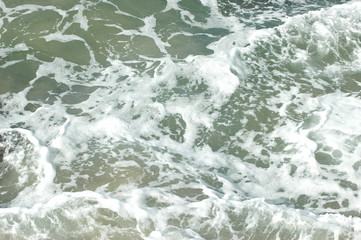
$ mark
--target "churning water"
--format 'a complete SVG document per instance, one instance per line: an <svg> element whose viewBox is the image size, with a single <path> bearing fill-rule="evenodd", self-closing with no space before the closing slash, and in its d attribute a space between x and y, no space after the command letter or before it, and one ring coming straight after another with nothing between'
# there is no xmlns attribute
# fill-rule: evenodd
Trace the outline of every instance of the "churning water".
<svg viewBox="0 0 361 240"><path fill-rule="evenodd" d="M63 0L0 0L0 239L279 239L361 239L361 2L335 0Z"/></svg>

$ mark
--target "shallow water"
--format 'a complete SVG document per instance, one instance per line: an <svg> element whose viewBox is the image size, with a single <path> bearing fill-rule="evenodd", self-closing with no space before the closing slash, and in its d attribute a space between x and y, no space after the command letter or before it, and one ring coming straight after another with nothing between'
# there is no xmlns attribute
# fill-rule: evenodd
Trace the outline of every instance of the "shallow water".
<svg viewBox="0 0 361 240"><path fill-rule="evenodd" d="M356 239L361 238L361 212L359 182L361 175L361 1L252 0L91 0L42 1L38 0L0 0L0 239Z"/></svg>

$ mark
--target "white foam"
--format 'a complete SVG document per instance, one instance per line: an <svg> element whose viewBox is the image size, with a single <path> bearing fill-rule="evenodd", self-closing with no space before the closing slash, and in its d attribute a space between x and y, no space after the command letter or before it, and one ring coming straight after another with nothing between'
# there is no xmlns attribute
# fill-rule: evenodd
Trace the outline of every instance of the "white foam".
<svg viewBox="0 0 361 240"><path fill-rule="evenodd" d="M349 135L361 135L361 127L359 123L361 122L361 102L359 98L357 98L339 93L335 93L337 94L333 94L322 96L319 101L321 106L327 113L327 119L321 128L333 130Z"/></svg>
<svg viewBox="0 0 361 240"><path fill-rule="evenodd" d="M148 36L154 40L157 46L160 50L162 53L166 53L165 47L168 46L169 46L169 44L162 42L159 38L154 30L154 29L156 25L156 20L154 16L148 16L150 17L146 17L144 20L145 25L141 28L140 27L140 31L145 35Z"/></svg>
<svg viewBox="0 0 361 240"><path fill-rule="evenodd" d="M18 43L20 44L16 44L13 48L2 48L2 51L0 53L0 57L4 58L10 54L15 52L22 51L27 51L29 50L28 46L24 43ZM5 64L1 66L1 68L5 68L14 63L14 61L10 61L10 62ZM0 27L1 29L1 25Z"/></svg>
<svg viewBox="0 0 361 240"><path fill-rule="evenodd" d="M99 209L109 209L115 213L106 219L110 225L118 221L118 215L127 220L128 231L144 239L197 239L240 238L268 230L280 232L294 232L302 239L311 239L315 231L324 231L338 235L353 229L352 237L358 238L361 225L359 217L345 217L343 211L360 209L358 190L341 186L339 179L355 183L357 187L360 174L353 167L361 152L356 137L361 134L361 102L355 94L333 93L314 96L310 93L303 94L299 84L284 89L271 79L269 83L281 92L263 101L259 86L254 83L255 92L248 93L242 88L239 93L245 93L250 106L245 107L243 102L235 104L235 110L246 110L242 114L257 118L258 107L265 107L275 115L269 122L262 121L261 131L246 130L247 119L232 119L240 130L232 136L226 136L221 149L215 152L207 141L208 133L217 132L216 124L225 113L220 110L231 98L237 89L247 85L242 81L252 74L252 67L245 64L242 54L253 54L258 41L274 37L275 30L245 30L235 17L223 17L219 12L217 1L200 1L212 10L207 23L198 23L190 12L180 9L177 1L168 1L165 11L172 8L189 17L188 24L204 28L221 27L235 32L207 46L215 52L207 56L192 56L182 61L175 62L168 56L156 60L150 58L125 62L109 57L110 67L101 67L93 62L80 73L74 70L78 66L56 57L51 63L42 62L31 85L40 77L50 76L58 83L66 84L70 90L57 95L58 99L52 104L32 101L42 105L32 113L20 114L13 109L22 109L27 105L26 94L32 86L18 94L6 94L4 110L11 112L0 125L6 127L12 123L22 121L31 130L11 129L20 132L31 142L38 157L36 173L39 179L34 185L26 189L8 206L0 209L1 223L0 231L11 232L10 222L17 218L23 219L13 225L13 234L21 232L23 226L32 226L30 237L43 236L50 238L53 230L41 229L36 222L46 217L59 224L61 231L72 232L61 224L74 221L100 231L108 238L117 227L104 226L97 216ZM328 22L339 16L342 9L359 8L359 2L354 4L293 18L280 28L281 38L289 36L285 32L290 27L311 15L317 22L309 28L319 41L320 57L330 51L329 47L334 35ZM156 33L156 17L150 16L142 20L146 24L139 29L121 32L132 36L140 34L151 37L162 52L166 54L168 45ZM168 115L178 115L185 124L182 141L177 141L162 133L159 124ZM63 104L61 98L77 85L97 88L82 103ZM230 143L248 151L248 157L258 160L266 160L269 166L263 168L229 153ZM341 152L342 157L338 165L320 164L314 155L321 150L334 157ZM76 35L65 35L60 31L43 37L47 41L66 42L76 40L85 41ZM81 4L71 9L78 11L74 18L84 31L89 31L88 19L84 15L85 5ZM302 207L292 205L302 194L318 202L318 207L304 206L304 211L293 209ZM309 53L298 48L295 54L296 62L307 68ZM83 191L82 183L101 178L103 173L116 182L109 180L92 184L93 190ZM348 206L335 209L324 207L327 202L348 199ZM280 138L285 146L282 151L269 152L269 157L261 154L266 149L271 149ZM267 80L267 74L278 77L281 83L285 73L275 69L270 73L260 74L258 80ZM361 59L359 51L355 51L349 71L357 71ZM132 172L131 183L117 183L118 178L127 177L127 168L136 169L139 173ZM324 70L337 73L344 66L339 61ZM8 51L28 51L26 44L20 44ZM136 63L143 63L149 74L130 66ZM55 179L56 164L67 180ZM194 146L204 127L206 132L202 144ZM177 93L175 88L181 88L178 77L184 77L186 87ZM80 110L79 114L66 113L72 107ZM78 230L80 239L85 235L86 228ZM206 86L203 90L192 90L202 84ZM221 122L227 130L231 123ZM278 60L287 61L288 54ZM39 9L23 6L30 11ZM313 83L323 90L324 85ZM263 142L254 140L260 135ZM324 22L319 19L329 16ZM90 77L96 72L98 77ZM267 124L275 124L267 129ZM325 150L326 145L333 150ZM339 197L332 198L335 192Z"/></svg>
<svg viewBox="0 0 361 240"><path fill-rule="evenodd" d="M32 206L37 203L47 201L52 194L53 185L53 180L55 176L55 170L50 159L51 155L48 148L42 145L36 137L30 131L22 129L0 129L3 133L15 131L23 135L31 143L34 148L34 156L20 156L20 159L30 157L34 159L25 159L25 161L30 161L30 163L26 164L24 162L20 165L14 165L19 173L20 175L20 184L26 185L29 183L21 181L21 178L25 178L26 182L31 180L26 177L30 174L35 174L37 179L35 183L19 193L15 200L11 203L15 206ZM9 163L13 164L16 162L12 161ZM16 144L15 142L10 144Z"/></svg>
<svg viewBox="0 0 361 240"><path fill-rule="evenodd" d="M84 42L84 40L78 36L76 35L64 35L59 32L55 33L52 34L48 35L47 35L43 37L47 42L56 40L54 41L66 42L70 42L76 40L78 40Z"/></svg>
<svg viewBox="0 0 361 240"><path fill-rule="evenodd" d="M202 58L194 61L193 62L198 69L198 75L206 79L209 86L211 89L213 97L214 96L217 98L227 97L234 92L239 83L238 79L235 75L231 73L229 67L229 63L222 61L223 59L216 60L214 59L206 59Z"/></svg>
<svg viewBox="0 0 361 240"><path fill-rule="evenodd" d="M89 27L88 24L88 20L84 14L85 6L81 4L78 4L72 8L72 10L76 10L77 12L78 13L74 15L73 20L75 22L79 23L81 28L86 31L87 31Z"/></svg>

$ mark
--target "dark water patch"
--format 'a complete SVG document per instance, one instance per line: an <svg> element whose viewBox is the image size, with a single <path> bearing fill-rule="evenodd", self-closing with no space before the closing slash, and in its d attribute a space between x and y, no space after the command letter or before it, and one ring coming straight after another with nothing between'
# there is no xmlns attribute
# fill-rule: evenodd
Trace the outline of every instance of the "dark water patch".
<svg viewBox="0 0 361 240"><path fill-rule="evenodd" d="M326 165L337 165L341 164L341 161L338 160L333 158L330 154L323 152L316 152L315 155L316 160L319 164Z"/></svg>
<svg viewBox="0 0 361 240"><path fill-rule="evenodd" d="M17 93L23 90L28 87L31 80L35 78L36 74L35 74L40 64L37 62L29 60L25 60L18 63L16 63L5 68L0 68L0 95L8 92L12 92Z"/></svg>
<svg viewBox="0 0 361 240"><path fill-rule="evenodd" d="M205 47L217 39L210 37L209 37L205 35L185 36L187 35L180 34L175 36L170 39L169 40L170 47L167 47L167 51L174 57L182 59L185 58L190 55L208 55L213 53L213 50L206 48L208 47Z"/></svg>
<svg viewBox="0 0 361 240"><path fill-rule="evenodd" d="M195 21L199 22L206 23L208 18L209 18L211 13L210 9L206 7L202 4L200 0L183 0L178 3L178 6L183 9L188 11L193 14L194 18Z"/></svg>
<svg viewBox="0 0 361 240"><path fill-rule="evenodd" d="M159 58L163 56L163 55L152 38L145 36L135 36L131 41L130 48L134 50L134 53L137 55L142 55L154 58Z"/></svg>
<svg viewBox="0 0 361 240"><path fill-rule="evenodd" d="M180 114L171 114L173 115L168 115L164 117L164 119L160 122L159 126L161 130L161 132L165 135L169 135L170 138L176 141L181 143L184 142L184 136L186 128L186 122L185 122Z"/></svg>
<svg viewBox="0 0 361 240"><path fill-rule="evenodd" d="M28 43L29 47L31 47L35 49L40 50L47 55L62 58L70 63L74 63L82 65L88 65L90 62L90 54L84 42L79 40L75 40L67 42L51 41L46 41L43 39L38 39L34 40L30 40Z"/></svg>
<svg viewBox="0 0 361 240"><path fill-rule="evenodd" d="M31 101L40 101L44 103L51 104L53 104L59 98L61 94L66 92L70 90L68 86L63 83L59 83L54 79L50 77L41 77L38 79L33 83L26 96L27 99Z"/></svg>
<svg viewBox="0 0 361 240"><path fill-rule="evenodd" d="M339 185L342 187L347 189L348 188L354 191L357 191L358 189L358 185L350 181L341 179L337 179L339 180Z"/></svg>
<svg viewBox="0 0 361 240"><path fill-rule="evenodd" d="M2 145L5 140L3 136L1 134L0 136L0 147L1 145L0 150L0 165L3 161L3 160L5 152L5 147L2 146Z"/></svg>
<svg viewBox="0 0 361 240"><path fill-rule="evenodd" d="M67 10L75 6L78 2L78 0L65 0L60 2L56 0L50 0L45 2L41 0L4 0L3 2L5 3L6 7L11 8L18 7L16 6L21 6L25 4L30 4L42 6L53 6L60 9Z"/></svg>
<svg viewBox="0 0 361 240"><path fill-rule="evenodd" d="M37 109L41 107L41 105L32 103L28 103L24 108L25 111L35 112Z"/></svg>
<svg viewBox="0 0 361 240"><path fill-rule="evenodd" d="M17 17L13 19L9 22L5 22L5 24L1 27L7 29L0 37L3 44L15 46L17 44L24 43L28 45L31 41L36 41L33 39L39 39L39 37L51 33L55 33L57 30L57 25L62 17L57 12L49 10L41 11L33 11L29 13L25 14L21 14ZM40 46L37 50L43 49Z"/></svg>
<svg viewBox="0 0 361 240"><path fill-rule="evenodd" d="M126 12L132 15L140 18L144 18L158 12L162 11L166 6L167 2L163 0L158 0L152 1L142 0L135 2L130 0L118 1L113 0L109 1L111 2L116 6L117 6L119 10Z"/></svg>

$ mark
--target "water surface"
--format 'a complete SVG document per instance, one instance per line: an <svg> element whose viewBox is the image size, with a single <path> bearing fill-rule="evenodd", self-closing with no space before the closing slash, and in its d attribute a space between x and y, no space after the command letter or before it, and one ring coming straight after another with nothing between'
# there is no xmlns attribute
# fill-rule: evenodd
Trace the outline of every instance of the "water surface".
<svg viewBox="0 0 361 240"><path fill-rule="evenodd" d="M252 0L63 0L0 0L0 239L356 239L361 238L360 190L361 164L361 5L360 1Z"/></svg>

